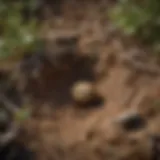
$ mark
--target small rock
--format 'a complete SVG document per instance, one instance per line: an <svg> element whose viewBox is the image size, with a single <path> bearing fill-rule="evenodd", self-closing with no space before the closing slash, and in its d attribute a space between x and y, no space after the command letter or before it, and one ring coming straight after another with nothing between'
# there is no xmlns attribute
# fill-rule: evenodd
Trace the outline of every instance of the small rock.
<svg viewBox="0 0 160 160"><path fill-rule="evenodd" d="M82 81L75 83L71 90L71 93L74 100L77 104L84 105L95 106L100 105L103 101L102 97L98 95L98 94L93 84L93 83L85 81Z"/></svg>
<svg viewBox="0 0 160 160"><path fill-rule="evenodd" d="M78 102L85 102L83 103L90 101L93 97L95 93L95 90L93 84L89 82L85 81L79 81L81 82L77 82L76 85L75 83L72 89L72 95L74 100Z"/></svg>

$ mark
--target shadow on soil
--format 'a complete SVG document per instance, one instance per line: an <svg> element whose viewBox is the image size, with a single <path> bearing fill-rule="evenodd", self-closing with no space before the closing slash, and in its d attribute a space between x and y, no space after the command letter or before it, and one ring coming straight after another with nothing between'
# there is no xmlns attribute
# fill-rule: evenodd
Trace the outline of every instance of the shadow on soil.
<svg viewBox="0 0 160 160"><path fill-rule="evenodd" d="M45 65L45 66L41 72L41 78L37 80L32 80L28 83L27 92L37 101L42 103L45 102L53 104L53 106L57 107L64 106L64 105L72 103L72 98L70 92L71 88L75 82L81 80L94 81L93 66L86 58L82 58L75 63L71 64L69 68L59 69L58 70L54 68L50 65Z"/></svg>

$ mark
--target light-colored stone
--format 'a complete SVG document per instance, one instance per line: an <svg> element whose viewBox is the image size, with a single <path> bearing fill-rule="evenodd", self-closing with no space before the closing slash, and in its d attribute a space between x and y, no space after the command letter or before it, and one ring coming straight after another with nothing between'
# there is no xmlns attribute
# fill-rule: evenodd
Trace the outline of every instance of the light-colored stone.
<svg viewBox="0 0 160 160"><path fill-rule="evenodd" d="M84 103L90 101L93 97L95 93L95 89L92 83L91 82L83 81L78 81L80 82L75 83L71 91L73 98L75 101Z"/></svg>

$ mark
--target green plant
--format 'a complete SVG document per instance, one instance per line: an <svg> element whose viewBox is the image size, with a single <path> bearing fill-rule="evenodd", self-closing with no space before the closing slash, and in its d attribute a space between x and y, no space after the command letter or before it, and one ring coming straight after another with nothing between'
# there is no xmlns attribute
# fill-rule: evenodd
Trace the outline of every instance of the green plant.
<svg viewBox="0 0 160 160"><path fill-rule="evenodd" d="M36 1L34 0L25 1L28 3L26 3L19 1L13 3L2 1L0 3L0 60L4 60L2 59L7 58L10 56L15 56L23 54L23 53L28 51L33 48L35 44L38 40L37 20L34 18L29 19L29 21L24 22L25 20L22 13L23 10L27 8L30 13L35 9L35 7L34 3L30 3Z"/></svg>
<svg viewBox="0 0 160 160"><path fill-rule="evenodd" d="M141 41L152 46L156 51L160 52L160 44L159 46L160 40L160 1L158 0L147 0L139 1L139 2L135 0L119 0L113 9L111 9L109 13L110 17L113 21L114 24L119 28L123 30L125 34L138 37Z"/></svg>
<svg viewBox="0 0 160 160"><path fill-rule="evenodd" d="M26 107L23 107L17 111L14 115L14 119L17 123L21 123L26 120L30 117L31 113L30 109Z"/></svg>

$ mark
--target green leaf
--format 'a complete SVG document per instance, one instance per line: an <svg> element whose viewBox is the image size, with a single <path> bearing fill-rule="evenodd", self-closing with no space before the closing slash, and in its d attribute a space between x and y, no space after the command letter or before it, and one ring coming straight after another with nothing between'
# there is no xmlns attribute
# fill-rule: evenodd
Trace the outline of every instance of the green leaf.
<svg viewBox="0 0 160 160"><path fill-rule="evenodd" d="M26 120L30 117L30 110L27 108L23 108L21 109L15 113L15 120L18 122L22 122Z"/></svg>

